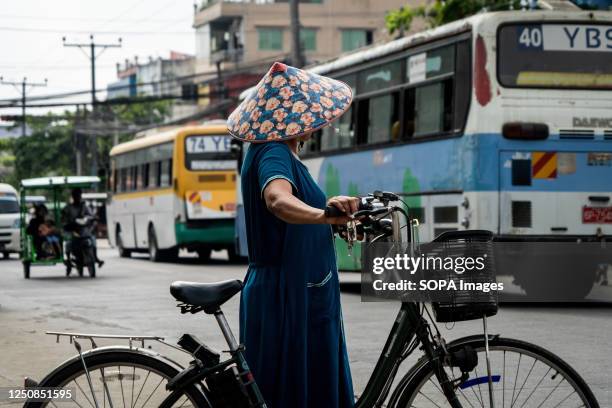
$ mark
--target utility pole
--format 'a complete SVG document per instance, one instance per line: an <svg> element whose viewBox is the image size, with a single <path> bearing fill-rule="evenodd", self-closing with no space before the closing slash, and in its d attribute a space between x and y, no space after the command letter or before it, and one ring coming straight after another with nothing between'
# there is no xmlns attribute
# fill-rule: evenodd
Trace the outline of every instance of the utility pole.
<svg viewBox="0 0 612 408"><path fill-rule="evenodd" d="M66 43L66 37L62 38L64 47L78 47L90 59L91 75L92 116L95 116L95 110L97 102L96 93L95 64L96 58L100 56L107 48L121 48L123 39L119 38L117 43L111 44L102 44L94 42L94 36L90 34L90 43ZM91 174L95 176L98 170L98 161L97 136L93 135L93 145L91 150L92 157ZM96 49L100 49L100 53L96 54Z"/></svg>
<svg viewBox="0 0 612 408"><path fill-rule="evenodd" d="M293 66L300 68L304 65L300 35L299 8L299 0L289 0L290 14L292 46L291 55L291 62Z"/></svg>
<svg viewBox="0 0 612 408"><path fill-rule="evenodd" d="M28 82L25 76L21 82L5 81L0 75L0 84L5 85L10 85L14 86L17 90L21 92L22 112L22 122L21 126L22 130L22 136L26 136L26 99L27 87L46 87L48 82L46 78L43 83L38 83Z"/></svg>

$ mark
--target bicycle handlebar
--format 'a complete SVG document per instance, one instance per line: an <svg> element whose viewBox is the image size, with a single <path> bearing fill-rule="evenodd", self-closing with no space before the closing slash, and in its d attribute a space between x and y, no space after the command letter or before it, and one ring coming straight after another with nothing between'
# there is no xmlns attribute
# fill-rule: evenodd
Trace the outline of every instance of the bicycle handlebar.
<svg viewBox="0 0 612 408"><path fill-rule="evenodd" d="M347 216L347 214L338 208L332 205L328 205L325 209L325 217L330 218L345 216ZM358 211L370 210L372 207L369 203L365 202L363 200L359 202Z"/></svg>

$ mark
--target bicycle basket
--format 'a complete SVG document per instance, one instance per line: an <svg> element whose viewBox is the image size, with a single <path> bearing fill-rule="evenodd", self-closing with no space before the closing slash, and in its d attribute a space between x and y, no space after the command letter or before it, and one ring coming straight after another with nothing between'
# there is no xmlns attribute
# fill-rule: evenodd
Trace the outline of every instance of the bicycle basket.
<svg viewBox="0 0 612 408"><path fill-rule="evenodd" d="M449 291L443 301L431 302L436 321L441 323L473 320L495 315L498 310L498 300L497 291L492 290L487 292L471 289L478 285L489 284L496 282L495 265L492 244L492 232L483 230L470 230L466 231L449 231L442 234L434 240L437 256L454 258L474 258L481 257L485 266L481 270L473 269L458 275L454 270L444 270L438 271L438 276L455 283L457 290Z"/></svg>

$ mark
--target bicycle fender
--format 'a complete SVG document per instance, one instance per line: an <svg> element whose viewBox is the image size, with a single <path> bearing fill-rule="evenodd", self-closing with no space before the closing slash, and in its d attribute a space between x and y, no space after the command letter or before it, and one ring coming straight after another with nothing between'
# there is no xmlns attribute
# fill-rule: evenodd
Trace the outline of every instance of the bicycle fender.
<svg viewBox="0 0 612 408"><path fill-rule="evenodd" d="M147 349L125 346L108 346L88 350L82 353L83 358L86 359L90 356L107 353L118 352L125 352L141 354L159 360L164 363L170 365L179 372L185 368L180 364L154 351ZM72 364L82 364L81 358L78 354L61 363L45 376L38 384L39 387L44 387L46 383L60 371Z"/></svg>

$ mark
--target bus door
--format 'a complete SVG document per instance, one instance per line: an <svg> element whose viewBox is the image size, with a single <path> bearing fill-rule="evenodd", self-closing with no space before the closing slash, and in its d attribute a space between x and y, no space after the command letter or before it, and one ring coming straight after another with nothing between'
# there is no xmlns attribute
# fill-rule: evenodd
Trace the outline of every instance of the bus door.
<svg viewBox="0 0 612 408"><path fill-rule="evenodd" d="M579 235L594 236L599 232L605 235L612 235L612 152L594 148L590 152L582 147L573 151L556 149L525 151L500 151L500 233L514 235Z"/></svg>

